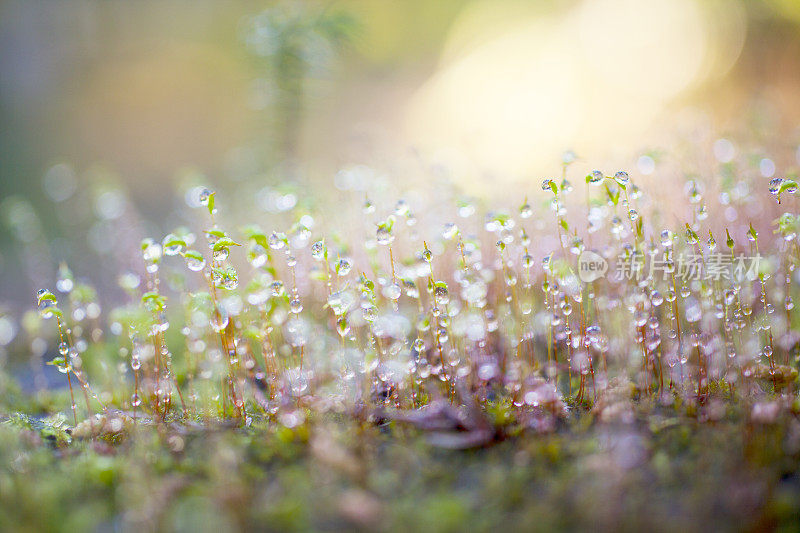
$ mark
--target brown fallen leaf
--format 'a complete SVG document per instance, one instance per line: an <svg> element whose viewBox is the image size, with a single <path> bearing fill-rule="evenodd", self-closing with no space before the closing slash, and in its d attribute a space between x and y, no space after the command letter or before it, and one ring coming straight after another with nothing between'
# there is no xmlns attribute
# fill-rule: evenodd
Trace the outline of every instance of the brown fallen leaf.
<svg viewBox="0 0 800 533"><path fill-rule="evenodd" d="M409 424L421 430L432 432L426 436L431 444L438 447L453 449L465 449L485 446L499 439L500 433L486 416L472 394L467 391L465 385L458 383L456 390L461 405L457 407L445 399L435 400L428 405L418 409L409 410L389 409L376 412L377 419L383 418Z"/></svg>

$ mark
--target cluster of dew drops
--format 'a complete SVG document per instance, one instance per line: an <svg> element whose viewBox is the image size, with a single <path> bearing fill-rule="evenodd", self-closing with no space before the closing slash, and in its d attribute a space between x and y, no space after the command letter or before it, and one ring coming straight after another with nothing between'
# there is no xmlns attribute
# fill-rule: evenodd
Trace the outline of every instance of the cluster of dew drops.
<svg viewBox="0 0 800 533"><path fill-rule="evenodd" d="M352 405L385 403L411 409L439 397L455 399L457 390L465 388L483 400L505 395L518 407L537 407L566 396L593 397L616 376L627 376L647 391L700 391L713 379L741 385L764 363L773 375L780 366L797 363L789 354L798 338L791 329L792 291L795 284L797 215L786 212L777 220L774 240L742 225L723 236L704 226L710 214L700 182L688 181L684 193L692 210L682 228L662 229L649 222L652 203L642 202L644 193L623 170L611 176L596 170L586 176L586 202L567 202L575 188L566 178L567 158L563 178L544 180L533 204L526 198L518 209L479 212L479 202L452 197L414 206L421 214L434 210L454 217L431 228L415 216L410 202L402 199L388 206L364 201L361 228L348 228L348 242L314 234L314 215L305 212L283 230L264 231L256 224L228 232L218 225L215 192L199 189L197 204L207 210L208 229L196 234L184 228L141 244L145 276L122 275L120 285L144 295L136 311L109 313L112 334L138 381L129 405L140 407L149 394L157 406L178 406L174 393L179 393L184 410L201 410L228 402L232 413L245 414L256 405L290 425L303 422L302 406L313 400L338 410ZM712 254L719 253L718 237L733 251L764 254L768 268L711 281L680 279L679 258L683 252L696 252L706 268ZM578 258L588 250L613 259L659 258L660 273L615 280L612 275L585 284L578 276ZM183 294L163 290L164 269L181 270L181 258L189 276ZM798 185L787 178L774 178L767 188L773 195L794 194ZM740 205L753 199L734 190L720 194L721 209ZM87 342L63 338L58 353L74 359ZM180 323L184 346L167 346L169 321ZM52 317L56 299L40 295L39 306L43 317ZM173 369L178 358L185 376L180 385ZM782 298L785 313L776 313L772 302ZM67 359L58 369L70 372Z"/></svg>

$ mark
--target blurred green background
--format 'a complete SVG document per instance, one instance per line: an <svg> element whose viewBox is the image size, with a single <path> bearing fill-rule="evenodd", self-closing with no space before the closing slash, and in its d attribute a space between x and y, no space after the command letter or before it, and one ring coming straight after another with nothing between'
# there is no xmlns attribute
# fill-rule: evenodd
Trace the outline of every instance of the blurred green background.
<svg viewBox="0 0 800 533"><path fill-rule="evenodd" d="M392 181L414 183L409 171L390 172L395 161L411 153L450 164L456 184L471 192L485 192L498 178L517 187L559 170L561 152L572 148L586 161L625 163L649 146L703 129L735 137L740 134L774 152L778 172L797 165L800 116L800 3L795 0L542 0L343 0L334 2L177 1L49 2L7 1L0 3L0 282L0 301L11 311L32 307L34 290L52 285L59 260L67 260L79 277L89 276L101 287L113 287L117 273L138 266L138 241L147 234L159 238L176 224L187 223L183 194L187 186L202 183L256 202L234 206L255 221L272 210L267 191L295 190L298 197L320 195L335 188L335 171L358 161L386 169Z"/></svg>

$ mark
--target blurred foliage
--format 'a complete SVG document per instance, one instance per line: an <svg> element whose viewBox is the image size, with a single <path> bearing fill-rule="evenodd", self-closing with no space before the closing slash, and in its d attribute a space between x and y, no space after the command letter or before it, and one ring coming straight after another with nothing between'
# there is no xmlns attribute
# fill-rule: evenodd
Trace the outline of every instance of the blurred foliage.
<svg viewBox="0 0 800 533"><path fill-rule="evenodd" d="M296 155L307 83L312 78L319 77L329 68L335 55L350 42L357 29L357 21L349 12L338 10L331 5L308 8L300 4L279 4L247 20L244 38L249 50L254 56L261 76L263 104L276 120L269 121L266 130L277 130L278 146L276 146L282 157L290 159ZM265 132L264 138L268 138L269 134Z"/></svg>

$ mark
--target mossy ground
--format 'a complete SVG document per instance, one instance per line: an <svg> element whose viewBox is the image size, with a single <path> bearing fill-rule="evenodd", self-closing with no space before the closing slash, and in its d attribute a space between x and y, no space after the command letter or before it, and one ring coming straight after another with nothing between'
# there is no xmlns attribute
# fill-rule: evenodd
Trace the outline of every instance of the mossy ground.
<svg viewBox="0 0 800 533"><path fill-rule="evenodd" d="M632 417L605 420L594 411L574 410L548 433L534 432L498 415L493 420L506 423L502 438L478 449L446 451L431 444L424 432L397 422L379 424L357 421L349 415L317 414L293 430L269 421L255 421L247 428L216 424L138 423L135 427L94 439L71 437L60 417L33 420L16 414L0 425L0 528L4 531L121 531L328 530L487 531L496 529L538 531L593 529L623 531L796 530L800 525L800 421L791 408L772 423L752 423L747 406L713 396L700 405L660 405L653 401L629 401Z"/></svg>

